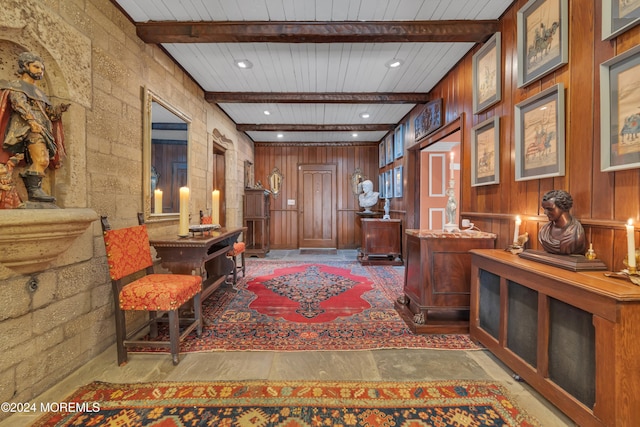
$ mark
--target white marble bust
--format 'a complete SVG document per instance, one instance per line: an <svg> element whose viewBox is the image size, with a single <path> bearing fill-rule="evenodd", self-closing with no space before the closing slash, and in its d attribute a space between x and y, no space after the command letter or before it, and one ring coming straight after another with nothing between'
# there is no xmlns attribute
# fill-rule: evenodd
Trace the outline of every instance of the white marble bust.
<svg viewBox="0 0 640 427"><path fill-rule="evenodd" d="M364 212L370 213L372 212L370 208L378 203L379 193L373 191L373 184L371 180L366 180L361 183L362 191L359 195L359 203L360 207L364 208Z"/></svg>

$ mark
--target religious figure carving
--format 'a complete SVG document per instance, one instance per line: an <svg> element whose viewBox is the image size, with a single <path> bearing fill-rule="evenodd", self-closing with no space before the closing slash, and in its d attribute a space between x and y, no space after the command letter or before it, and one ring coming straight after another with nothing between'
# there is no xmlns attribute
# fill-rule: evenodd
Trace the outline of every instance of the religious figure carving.
<svg viewBox="0 0 640 427"><path fill-rule="evenodd" d="M360 207L364 208L364 212L370 213L372 212L370 208L374 206L378 203L379 193L373 191L373 184L371 180L364 180L361 185L363 191L359 195L359 203Z"/></svg>
<svg viewBox="0 0 640 427"><path fill-rule="evenodd" d="M45 68L43 60L33 52L23 52L18 59L18 79L14 81L0 81L0 135L3 139L0 163L6 164L12 156L23 155L27 166L20 175L26 186L29 201L44 202L54 202L55 198L42 191L42 182L47 168L60 168L60 158L65 155L61 119L62 113L66 111L70 104L53 105L44 93L35 83L43 77Z"/></svg>
<svg viewBox="0 0 640 427"><path fill-rule="evenodd" d="M545 214L548 218L549 222L541 227L538 236L538 240L545 251L552 254L584 254L586 249L586 242L584 230L579 221L572 216L569 212L573 205L573 200L570 194L563 190L552 190L544 194L541 205Z"/></svg>

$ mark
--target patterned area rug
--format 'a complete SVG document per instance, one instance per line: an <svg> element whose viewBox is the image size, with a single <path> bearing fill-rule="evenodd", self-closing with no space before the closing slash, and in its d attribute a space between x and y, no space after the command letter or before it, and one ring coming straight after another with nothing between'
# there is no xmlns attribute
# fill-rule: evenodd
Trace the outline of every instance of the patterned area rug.
<svg viewBox="0 0 640 427"><path fill-rule="evenodd" d="M489 382L449 381L445 382L401 383L377 382L248 382L117 384L95 382L79 390L67 399L73 412L60 411L46 414L33 425L38 427L87 426L143 426L168 427L204 425L222 427L243 426L266 427L357 426L380 427L400 426L415 427L539 426L538 422L517 408L499 385Z"/></svg>
<svg viewBox="0 0 640 427"><path fill-rule="evenodd" d="M389 266L363 266L356 262L329 262L321 264L301 264L297 262L254 262L248 261L246 278L239 277L235 290L217 291L203 303L205 326L202 337L190 336L181 345L181 352L202 352L218 350L261 350L284 351L317 350L353 350L398 348L479 349L467 335L415 335L407 326L393 307L394 300L402 294L403 281L402 270ZM167 351L163 349L142 349L139 351Z"/></svg>

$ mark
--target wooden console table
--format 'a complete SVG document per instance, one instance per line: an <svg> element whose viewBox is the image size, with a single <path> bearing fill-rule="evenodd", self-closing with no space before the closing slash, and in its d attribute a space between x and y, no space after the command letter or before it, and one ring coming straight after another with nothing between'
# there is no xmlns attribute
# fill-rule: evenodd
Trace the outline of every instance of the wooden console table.
<svg viewBox="0 0 640 427"><path fill-rule="evenodd" d="M210 235L193 235L187 238L171 237L150 239L150 243L155 249L163 267L175 274L191 274L195 270L200 270L203 275L203 285L202 300L206 299L210 295L224 282L227 275L233 272L234 265L232 260L228 259L226 255L246 227L230 229L223 228L212 231Z"/></svg>
<svg viewBox="0 0 640 427"><path fill-rule="evenodd" d="M361 246L358 252L358 259L362 265L403 265L401 246L402 239L400 219L390 219L386 220L374 218L361 218L362 231Z"/></svg>
<svg viewBox="0 0 640 427"><path fill-rule="evenodd" d="M471 260L470 249L481 248L494 248L496 235L491 233L477 232L448 232L429 230L409 229L405 231L407 239L406 248L407 248L404 286L404 294L395 303L396 309L414 333L468 333L469 327L470 281Z"/></svg>
<svg viewBox="0 0 640 427"><path fill-rule="evenodd" d="M532 386L581 426L636 426L640 419L640 287L625 280L606 278L602 271L574 272L524 259L501 250L472 250L471 308L470 333L472 338L480 342Z"/></svg>

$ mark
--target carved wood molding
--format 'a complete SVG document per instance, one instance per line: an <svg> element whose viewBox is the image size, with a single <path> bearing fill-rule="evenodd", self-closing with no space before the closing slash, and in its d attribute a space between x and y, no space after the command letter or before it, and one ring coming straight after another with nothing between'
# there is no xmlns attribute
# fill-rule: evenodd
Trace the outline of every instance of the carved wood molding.
<svg viewBox="0 0 640 427"><path fill-rule="evenodd" d="M263 92L205 92L205 100L211 103L331 103L352 104L356 103L379 104L414 104L425 103L429 101L429 93L370 93L366 92L324 93L294 92L285 93Z"/></svg>
<svg viewBox="0 0 640 427"><path fill-rule="evenodd" d="M238 43L246 42L295 43L360 43L445 42L468 42L479 43L485 41L498 30L498 20L440 20L436 21L405 21L401 22L373 21L369 22L349 21L345 22L323 21L250 21L216 22L156 21L136 24L137 35L146 43Z"/></svg>
<svg viewBox="0 0 640 427"><path fill-rule="evenodd" d="M621 229L625 229L626 221L605 220L582 218L575 217L584 226L588 226L594 228ZM515 214L490 213L472 212L461 212L460 216L474 219L495 220L501 220L514 221ZM520 218L524 221L548 222L548 218L543 215L525 215L519 214Z"/></svg>

